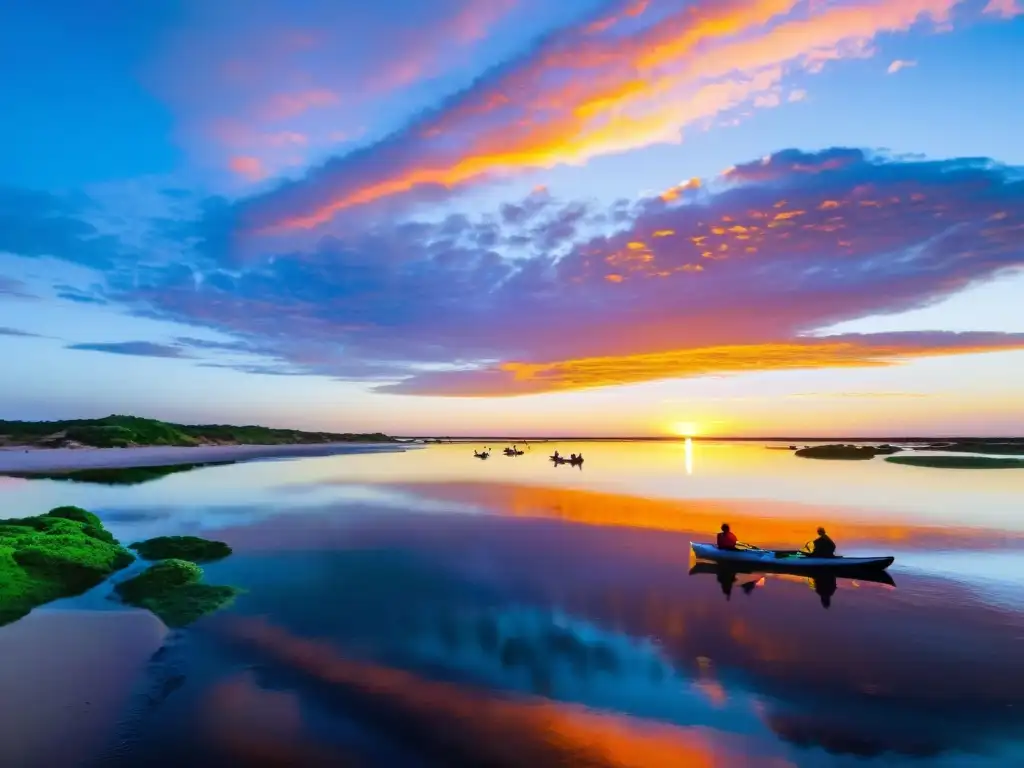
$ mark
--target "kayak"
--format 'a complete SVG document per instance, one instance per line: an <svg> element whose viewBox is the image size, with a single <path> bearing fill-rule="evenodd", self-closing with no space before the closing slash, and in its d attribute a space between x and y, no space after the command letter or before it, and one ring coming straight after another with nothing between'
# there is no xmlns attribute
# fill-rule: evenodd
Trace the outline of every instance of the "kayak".
<svg viewBox="0 0 1024 768"><path fill-rule="evenodd" d="M722 550L713 544L691 542L692 550L697 558L715 562L751 566L782 567L795 570L884 570L892 564L895 558L891 556L879 557L811 557L805 554L759 549Z"/></svg>

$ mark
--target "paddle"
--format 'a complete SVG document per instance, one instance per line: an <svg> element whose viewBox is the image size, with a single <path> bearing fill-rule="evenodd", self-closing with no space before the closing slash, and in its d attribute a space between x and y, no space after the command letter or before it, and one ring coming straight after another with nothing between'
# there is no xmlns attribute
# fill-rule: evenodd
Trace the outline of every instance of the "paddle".
<svg viewBox="0 0 1024 768"><path fill-rule="evenodd" d="M739 550L748 551L766 551L755 546L740 542L735 543L735 549Z"/></svg>
<svg viewBox="0 0 1024 768"><path fill-rule="evenodd" d="M790 555L798 555L802 554L806 555L809 554L808 549L811 543L810 541L804 544L804 548L800 550L773 550L776 557L779 558Z"/></svg>

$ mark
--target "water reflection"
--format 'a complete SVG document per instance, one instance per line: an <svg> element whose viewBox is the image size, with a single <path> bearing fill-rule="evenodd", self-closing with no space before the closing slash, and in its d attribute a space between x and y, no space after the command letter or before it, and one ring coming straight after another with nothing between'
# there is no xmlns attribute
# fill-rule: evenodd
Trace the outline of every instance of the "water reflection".
<svg viewBox="0 0 1024 768"><path fill-rule="evenodd" d="M731 598L733 587L738 585L744 594L750 595L759 587L765 586L768 578L787 579L805 583L820 597L822 607L827 609L831 607L831 601L837 590L840 579L847 581L853 587L862 584L877 584L895 588L895 580L886 572L868 572L855 576L838 576L825 572L820 572L809 576L794 573L748 570L717 564L698 562L689 570L690 575L711 575L716 578L727 601Z"/></svg>
<svg viewBox="0 0 1024 768"><path fill-rule="evenodd" d="M173 474L185 473L205 468L227 466L237 463L231 460L222 462L213 462L156 466L84 469L72 471L8 473L3 476L31 480L48 480L111 486L134 486L155 481Z"/></svg>
<svg viewBox="0 0 1024 768"><path fill-rule="evenodd" d="M220 628L230 640L290 670L301 673L339 697L336 704L399 741L413 746L416 754L437 764L456 766L580 766L584 768L620 768L663 765L708 766L746 765L746 760L739 748L752 746L743 738L731 744L713 731L658 723L579 706L526 697L500 697L466 686L429 680L410 672L348 657L326 642L299 637L282 628L257 620L237 620ZM765 754L763 765L787 765L778 755Z"/></svg>
<svg viewBox="0 0 1024 768"><path fill-rule="evenodd" d="M490 689L515 691L665 721L757 734L777 723L821 719L825 700L829 717L843 722L852 739L898 749L910 737L944 752L951 749L976 750L994 735L1023 726L1024 700L1024 613L988 607L952 583L902 576L899 591L856 578L817 583L818 600L806 600L807 579L783 574L749 581L756 598L728 603L702 579L688 577L687 538L661 531L574 525L550 521L437 515L426 521L414 516L369 519L336 532L305 526L306 546L337 547L330 583L299 601L284 594L267 603L265 590L256 590L238 607L249 615L269 615L298 633L334 638L345 647L383 655L400 666L468 680ZM277 528L266 522L261 548L303 546L280 535L296 522L290 517ZM807 610L819 613L822 596L832 601L827 620L808 620ZM246 545L225 531L227 540L252 549L257 532L250 527ZM903 742L881 725L900 723ZM327 617L307 605L332 605Z"/></svg>
<svg viewBox="0 0 1024 768"><path fill-rule="evenodd" d="M1020 600L993 602L982 589L898 569L906 552L926 561L939 548L1002 571L1022 561L1023 524L995 533L983 511L968 524L895 512L756 499L705 499L689 492L707 477L747 491L745 458L725 473L721 460L698 441L639 451L619 476L609 470L622 448L585 450L592 473L550 472L545 450L505 461L475 461L462 446L439 446L407 454L244 465L179 474L151 486L71 489L104 500L97 508L125 540L173 532L172 525L192 526L235 547L236 555L207 567L207 580L246 588L232 610L194 626L178 649L183 681L153 713L118 765L593 765L762 765L772 759L799 766L845 765L843 755L875 757L886 767L925 756L937 764L1004 765L1024 734L1024 614ZM835 532L845 553L859 547L895 555L899 589L863 579L810 580L793 574L723 572L712 564L692 569L689 541L709 538L724 519L767 547L800 544L819 522ZM671 489L679 498L656 498L614 485L623 477ZM749 477L780 466L773 452L757 446ZM3 491L18 494L28 485L66 492L70 484L21 482Z"/></svg>

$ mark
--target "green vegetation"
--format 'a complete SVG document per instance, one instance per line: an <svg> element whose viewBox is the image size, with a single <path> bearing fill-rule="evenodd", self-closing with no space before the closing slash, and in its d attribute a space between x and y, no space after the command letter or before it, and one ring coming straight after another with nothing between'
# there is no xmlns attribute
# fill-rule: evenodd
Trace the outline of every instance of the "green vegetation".
<svg viewBox="0 0 1024 768"><path fill-rule="evenodd" d="M340 442L392 442L393 439L381 433L366 434L315 432L254 426L208 425L184 425L131 416L112 415L99 419L69 420L46 422L0 421L0 444L46 447L57 447L76 444L103 448L145 446L185 446L231 444L277 445L282 444L316 444Z"/></svg>
<svg viewBox="0 0 1024 768"><path fill-rule="evenodd" d="M5 473L9 476L31 479L42 479L108 485L136 485L153 481L174 473L185 472L206 467L223 466L235 463L236 462L215 462L162 466L153 466L75 470L63 472L35 472Z"/></svg>
<svg viewBox="0 0 1024 768"><path fill-rule="evenodd" d="M132 563L136 559L132 553L120 546L95 515L77 507L60 507L37 517L0 520L0 626L19 619L36 607L60 598L79 594L97 585L113 573Z"/></svg>
<svg viewBox="0 0 1024 768"><path fill-rule="evenodd" d="M192 536L163 536L136 543L130 545L130 549L135 550L143 558L149 560L181 560L196 563L208 562L224 558L232 553L230 546L223 542L210 540Z"/></svg>
<svg viewBox="0 0 1024 768"><path fill-rule="evenodd" d="M885 460L889 462L911 466L956 469L993 469L1024 468L1024 459L987 457L981 456L892 456Z"/></svg>
<svg viewBox="0 0 1024 768"><path fill-rule="evenodd" d="M1024 438L997 439L987 440L983 439L965 440L959 440L933 443L926 447L918 450L940 450L946 452L961 452L1016 456L1024 456Z"/></svg>
<svg viewBox="0 0 1024 768"><path fill-rule="evenodd" d="M168 559L155 564L137 576L115 585L115 590L125 603L149 610L158 616L164 623L173 628L185 626L204 616L214 612L230 603L239 591L235 587L200 584L203 573L202 569L194 563L179 559Z"/></svg>
<svg viewBox="0 0 1024 768"><path fill-rule="evenodd" d="M886 455L900 452L900 448L887 444L879 446L844 444L830 444L826 445L810 446L795 451L794 455L805 458L833 460L869 460L878 455Z"/></svg>

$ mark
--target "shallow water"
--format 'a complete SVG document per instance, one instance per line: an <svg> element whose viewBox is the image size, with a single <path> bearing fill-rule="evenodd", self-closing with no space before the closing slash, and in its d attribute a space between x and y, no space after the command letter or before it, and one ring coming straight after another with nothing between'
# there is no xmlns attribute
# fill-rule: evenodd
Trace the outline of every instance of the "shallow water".
<svg viewBox="0 0 1024 768"><path fill-rule="evenodd" d="M142 669L126 649L149 655L166 635L138 629L138 616L109 601L109 585L39 611L0 632L0 698L29 700L35 745L49 728L55 741L79 738L78 759L33 754L16 732L0 742L0 765L253 765L468 766L880 765L967 766L1024 764L1024 471L915 469L882 462L819 462L757 445L691 442L538 444L521 457L474 460L469 445L437 446L400 453L257 462L195 470L135 486L115 487L43 480L0 479L0 501L11 514L32 514L66 502L94 509L123 541L174 533L199 533L231 542L236 554L206 568L208 582L235 584L248 590L226 611L166 637L162 650ZM690 573L689 540L709 539L723 519L753 544L799 546L825 523L844 553L895 553L894 586L842 579L817 583L791 576ZM110 643L110 690L95 696L96 679L71 673L61 697L49 686L30 687L12 668L30 669L45 652L30 624L60 614L65 633L97 611L132 619ZM90 739L68 732L60 714L73 696L104 699ZM587 456L583 470L552 465L545 458L554 448Z"/></svg>

